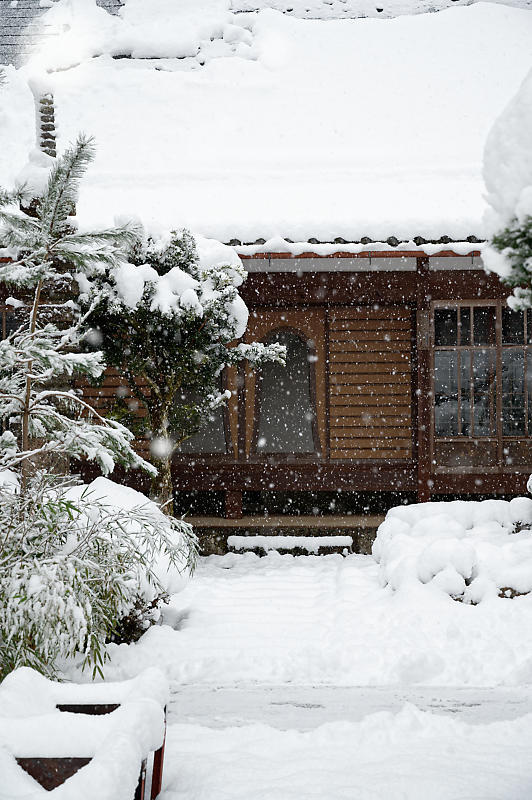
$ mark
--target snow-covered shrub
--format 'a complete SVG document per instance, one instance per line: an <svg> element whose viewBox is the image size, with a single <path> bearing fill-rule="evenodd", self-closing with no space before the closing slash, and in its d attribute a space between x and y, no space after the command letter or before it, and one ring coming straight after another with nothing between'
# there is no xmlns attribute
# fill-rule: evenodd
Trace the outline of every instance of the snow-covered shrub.
<svg viewBox="0 0 532 800"><path fill-rule="evenodd" d="M28 489L21 494L10 480L0 486L0 678L18 666L30 666L48 675L55 675L59 660L80 656L84 664L99 672L106 658L105 643L118 631L123 619L133 614L141 628L155 620L138 613L145 609L153 611L169 591L175 591L193 568L196 549L191 527L185 522L168 517L142 495L100 478L88 487L75 484L72 480L39 472L29 479Z"/></svg>
<svg viewBox="0 0 532 800"><path fill-rule="evenodd" d="M532 592L532 499L522 497L507 501L500 500L433 502L396 507L390 510L378 530L372 553L380 566L381 581L395 590L414 584L428 585L464 602L479 603L484 597L495 596L511 597Z"/></svg>

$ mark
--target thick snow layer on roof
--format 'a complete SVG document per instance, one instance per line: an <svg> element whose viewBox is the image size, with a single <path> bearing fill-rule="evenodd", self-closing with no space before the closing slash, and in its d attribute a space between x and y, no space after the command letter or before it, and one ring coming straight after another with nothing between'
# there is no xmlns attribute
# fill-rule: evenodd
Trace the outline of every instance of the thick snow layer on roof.
<svg viewBox="0 0 532 800"><path fill-rule="evenodd" d="M232 0L231 7L234 13L252 13L267 8L272 8L293 16L312 19L332 19L366 17L379 17L386 18L395 17L405 14L417 14L437 11L457 5L470 5L472 0L312 0ZM491 2L503 2L507 5L526 8L532 8L532 0L491 0Z"/></svg>
<svg viewBox="0 0 532 800"><path fill-rule="evenodd" d="M386 20L315 21L294 19L269 10L259 14L252 30L255 61L237 56L213 59L201 69L176 69L177 62L154 69L157 62L98 58L52 76L62 148L81 130L95 134L99 152L82 190L78 213L92 222L110 222L115 214L131 214L172 227L185 226L221 240L236 238L246 241L282 235L295 240L398 236L436 238L445 234L457 239L483 234L482 149L490 127L527 72L531 64L532 13L500 5L479 3L438 13Z"/></svg>
<svg viewBox="0 0 532 800"><path fill-rule="evenodd" d="M529 69L532 13L503 5L481 3L430 14L389 19L301 20L268 9L253 16L251 31L234 23L247 16L228 13L225 0L176 3L158 0L165 24L147 19L139 0L129 0L120 18L107 15L90 0L55 3L47 20L68 29L53 48L58 70L32 86L54 91L60 151L82 130L95 135L99 154L83 185L78 211L82 224L110 223L117 214L140 217L148 226L187 227L216 239L249 241L283 237L297 241L396 237L400 239L483 236L485 206L481 173L482 150L488 130ZM32 145L14 134L16 115L9 109L10 128L0 131L0 143L9 145L0 156L0 175L7 184ZM181 24L182 38L173 39L176 58L114 59L115 54L162 55L169 49L166 34Z"/></svg>

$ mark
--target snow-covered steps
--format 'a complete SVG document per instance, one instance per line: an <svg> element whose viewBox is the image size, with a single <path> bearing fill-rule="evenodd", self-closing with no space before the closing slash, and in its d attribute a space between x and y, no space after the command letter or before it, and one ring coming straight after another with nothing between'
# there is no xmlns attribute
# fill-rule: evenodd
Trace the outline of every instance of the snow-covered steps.
<svg viewBox="0 0 532 800"><path fill-rule="evenodd" d="M353 537L349 535L309 536L262 535L230 535L227 540L228 550L241 553L251 551L261 555L271 551L288 552L295 554L323 554L337 552L346 553L353 552Z"/></svg>
<svg viewBox="0 0 532 800"><path fill-rule="evenodd" d="M246 551L251 550L266 552L273 550L302 553L309 552L323 553L348 551L358 553L369 553L378 527L385 517L378 515L280 516L264 517L252 516L235 519L227 519L216 517L187 517L199 538L202 555L217 554L221 555L229 551Z"/></svg>

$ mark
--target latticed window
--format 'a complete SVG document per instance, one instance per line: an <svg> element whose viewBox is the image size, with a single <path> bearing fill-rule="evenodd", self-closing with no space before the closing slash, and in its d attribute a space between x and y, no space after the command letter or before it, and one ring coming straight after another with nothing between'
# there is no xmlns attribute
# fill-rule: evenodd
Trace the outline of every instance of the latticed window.
<svg viewBox="0 0 532 800"><path fill-rule="evenodd" d="M515 312L506 307L503 301L483 304L455 304L434 308L434 431L437 438L458 437L481 438L522 437L532 435L532 313Z"/></svg>

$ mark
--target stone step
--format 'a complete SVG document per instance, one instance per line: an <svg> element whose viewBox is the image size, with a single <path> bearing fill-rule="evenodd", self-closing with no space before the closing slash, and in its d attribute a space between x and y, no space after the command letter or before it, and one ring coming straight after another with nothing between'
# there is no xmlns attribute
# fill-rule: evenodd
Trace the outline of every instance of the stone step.
<svg viewBox="0 0 532 800"><path fill-rule="evenodd" d="M192 524L199 539L202 555L221 554L228 552L228 539L233 536L242 537L255 537L259 536L276 537L325 537L348 536L352 539L351 552L362 553L369 553L378 527L385 517L381 515L305 516L279 516L265 517L244 517L240 519L229 519L213 517L187 517L187 521Z"/></svg>

